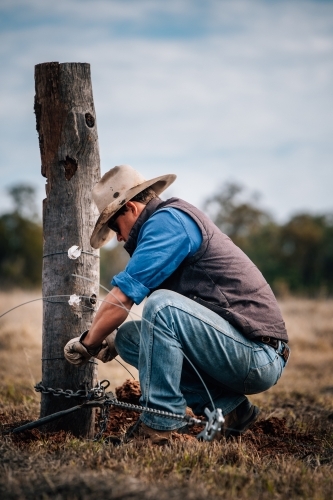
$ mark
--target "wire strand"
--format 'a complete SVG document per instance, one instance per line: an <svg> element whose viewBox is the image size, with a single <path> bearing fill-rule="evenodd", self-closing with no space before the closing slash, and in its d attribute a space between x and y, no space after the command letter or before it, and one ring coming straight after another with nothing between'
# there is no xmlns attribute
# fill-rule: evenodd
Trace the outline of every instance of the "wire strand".
<svg viewBox="0 0 333 500"><path fill-rule="evenodd" d="M107 303L123 309L132 315L136 316L142 321L146 321L150 325L156 328L161 332L163 331L157 327L147 320L136 313L127 309L120 299L113 294L112 291L109 291L101 285L100 286L106 290L117 300L118 304L116 304L105 299L96 299L96 301L101 302ZM0 315L0 318L12 311L24 305L40 300L44 300L52 298L68 297L72 296L69 294L60 295L48 296L42 297L25 302L8 310L4 313ZM198 371L193 364L185 354L182 349L179 348L182 354L189 362L196 373L200 379L211 402L213 408L215 409L215 406L213 400L207 387ZM148 392L146 397L145 406L147 409L149 400L149 387ZM82 278L88 281L94 281L79 275L73 275L73 276ZM78 297L90 299L90 296L81 295ZM126 367L124 367L130 374L134 378L132 379L136 380ZM140 334L137 324L135 325ZM119 360L117 360L120 364Z"/></svg>
<svg viewBox="0 0 333 500"><path fill-rule="evenodd" d="M50 257L48 256L60 255L64 254L68 255L68 251L62 251L60 252L56 252L44 255L43 254L43 258ZM81 254L84 254L91 255L99 259L100 257L100 256L91 252L81 251Z"/></svg>
<svg viewBox="0 0 333 500"><path fill-rule="evenodd" d="M134 379L132 380L136 380L132 373L127 369L127 367L116 358L114 358L114 361L118 362L131 376Z"/></svg>
<svg viewBox="0 0 333 500"><path fill-rule="evenodd" d="M71 274L71 276L83 279L85 280L96 284L96 282L95 281L83 276L76 274ZM105 287L99 283L99 287L103 289L109 293L111 291L109 290Z"/></svg>
<svg viewBox="0 0 333 500"><path fill-rule="evenodd" d="M200 374L193 363L192 362L185 354L182 349L181 351L182 353L185 358L190 364L198 376L206 391L211 403L213 409L215 412L216 408L214 402L208 389Z"/></svg>

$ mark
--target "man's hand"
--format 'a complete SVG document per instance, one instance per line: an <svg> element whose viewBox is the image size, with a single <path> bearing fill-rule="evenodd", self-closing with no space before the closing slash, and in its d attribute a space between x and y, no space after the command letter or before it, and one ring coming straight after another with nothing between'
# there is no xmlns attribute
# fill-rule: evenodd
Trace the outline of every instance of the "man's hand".
<svg viewBox="0 0 333 500"><path fill-rule="evenodd" d="M97 312L89 331L84 332L81 337L77 337L69 341L64 348L65 358L71 363L77 366L85 365L91 357L95 357L105 363L114 359L117 355L114 345L114 339L116 335L116 330L126 319L133 304L132 299L128 298L118 287L114 287L104 300Z"/></svg>
<svg viewBox="0 0 333 500"><path fill-rule="evenodd" d="M96 356L96 358L100 360L104 363L108 362L114 359L117 355L118 354L116 350L114 342L117 332L117 330L114 330L113 332L106 337L102 344L102 348Z"/></svg>
<svg viewBox="0 0 333 500"><path fill-rule="evenodd" d="M92 357L92 354L88 352L87 348L82 344L82 341L85 337L89 331L85 331L80 337L76 337L72 339L65 345L64 350L64 355L67 361L77 366L82 366L88 363L90 358Z"/></svg>

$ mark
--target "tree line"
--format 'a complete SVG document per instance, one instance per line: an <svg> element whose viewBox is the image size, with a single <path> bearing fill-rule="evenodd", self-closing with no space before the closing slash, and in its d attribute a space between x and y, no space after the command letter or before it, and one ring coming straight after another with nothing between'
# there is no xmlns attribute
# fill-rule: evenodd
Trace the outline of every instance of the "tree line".
<svg viewBox="0 0 333 500"><path fill-rule="evenodd" d="M260 207L258 196L245 197L246 190L240 185L233 183L226 183L214 194L205 201L203 209L221 230L229 236L251 259L259 268L277 295L281 296L289 293L310 296L329 296L333 294L333 213L320 214L300 213L292 216L284 223L279 223L265 210ZM0 282L2 288L17 287L37 287L41 285L42 254L42 225L35 206L35 188L25 184L19 184L9 188L8 192L13 201L13 210L0 216ZM111 248L101 248L101 283L109 289L112 276L125 267L128 257L121 244Z"/></svg>
<svg viewBox="0 0 333 500"><path fill-rule="evenodd" d="M234 183L226 183L219 192L206 200L204 208L214 221L216 225L232 239L251 259L261 271L277 295L285 295L289 293L311 296L327 296L333 294L333 213L316 215L304 212L291 216L287 222L280 224L276 222L269 212L261 209L256 195L244 200L244 188Z"/></svg>

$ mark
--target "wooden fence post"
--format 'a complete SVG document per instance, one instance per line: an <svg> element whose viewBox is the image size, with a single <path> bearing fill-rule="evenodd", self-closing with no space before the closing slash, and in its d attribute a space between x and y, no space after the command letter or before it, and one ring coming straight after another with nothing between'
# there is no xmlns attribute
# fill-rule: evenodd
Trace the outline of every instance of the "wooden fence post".
<svg viewBox="0 0 333 500"><path fill-rule="evenodd" d="M42 384L47 387L76 390L94 386L97 379L97 366L94 359L80 369L65 361L63 349L68 340L79 335L90 327L98 303L99 273L99 251L92 249L89 241L98 213L91 197L92 188L100 178L99 151L89 63L66 63L50 62L36 65L35 70L35 111L42 166L42 175L46 177L46 197L43 202L43 227L44 249L42 282L44 302L43 307ZM91 437L94 430L94 410L85 409L47 425L47 431L66 430L77 436ZM57 397L42 393L41 408L41 417L76 405L79 401L61 396ZM67 250L77 244L84 252L75 260L68 259ZM85 297L78 306L68 305L69 296L74 294ZM82 275L92 281L75 278L72 274Z"/></svg>

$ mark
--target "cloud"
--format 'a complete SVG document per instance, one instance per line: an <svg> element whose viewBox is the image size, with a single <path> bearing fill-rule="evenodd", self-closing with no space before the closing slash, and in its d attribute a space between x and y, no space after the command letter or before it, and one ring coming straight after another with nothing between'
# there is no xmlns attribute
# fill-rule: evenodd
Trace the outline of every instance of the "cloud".
<svg viewBox="0 0 333 500"><path fill-rule="evenodd" d="M171 171L179 174L179 181L174 188L178 195L198 204L221 182L233 177L264 193L264 200L282 218L299 207L332 210L331 196L325 186L332 184L331 162L333 57L332 3L308 1L206 1L204 9L202 2L180 0L164 2L148 1L74 1L47 3L41 0L1 2L13 24L2 30L0 52L3 62L3 77L0 83L1 98L0 119L6 126L1 137L0 179L3 185L8 179L38 178L40 161L32 107L34 91L33 70L35 64L51 60L90 62L99 134L103 172L118 163L130 163L148 177Z"/></svg>

